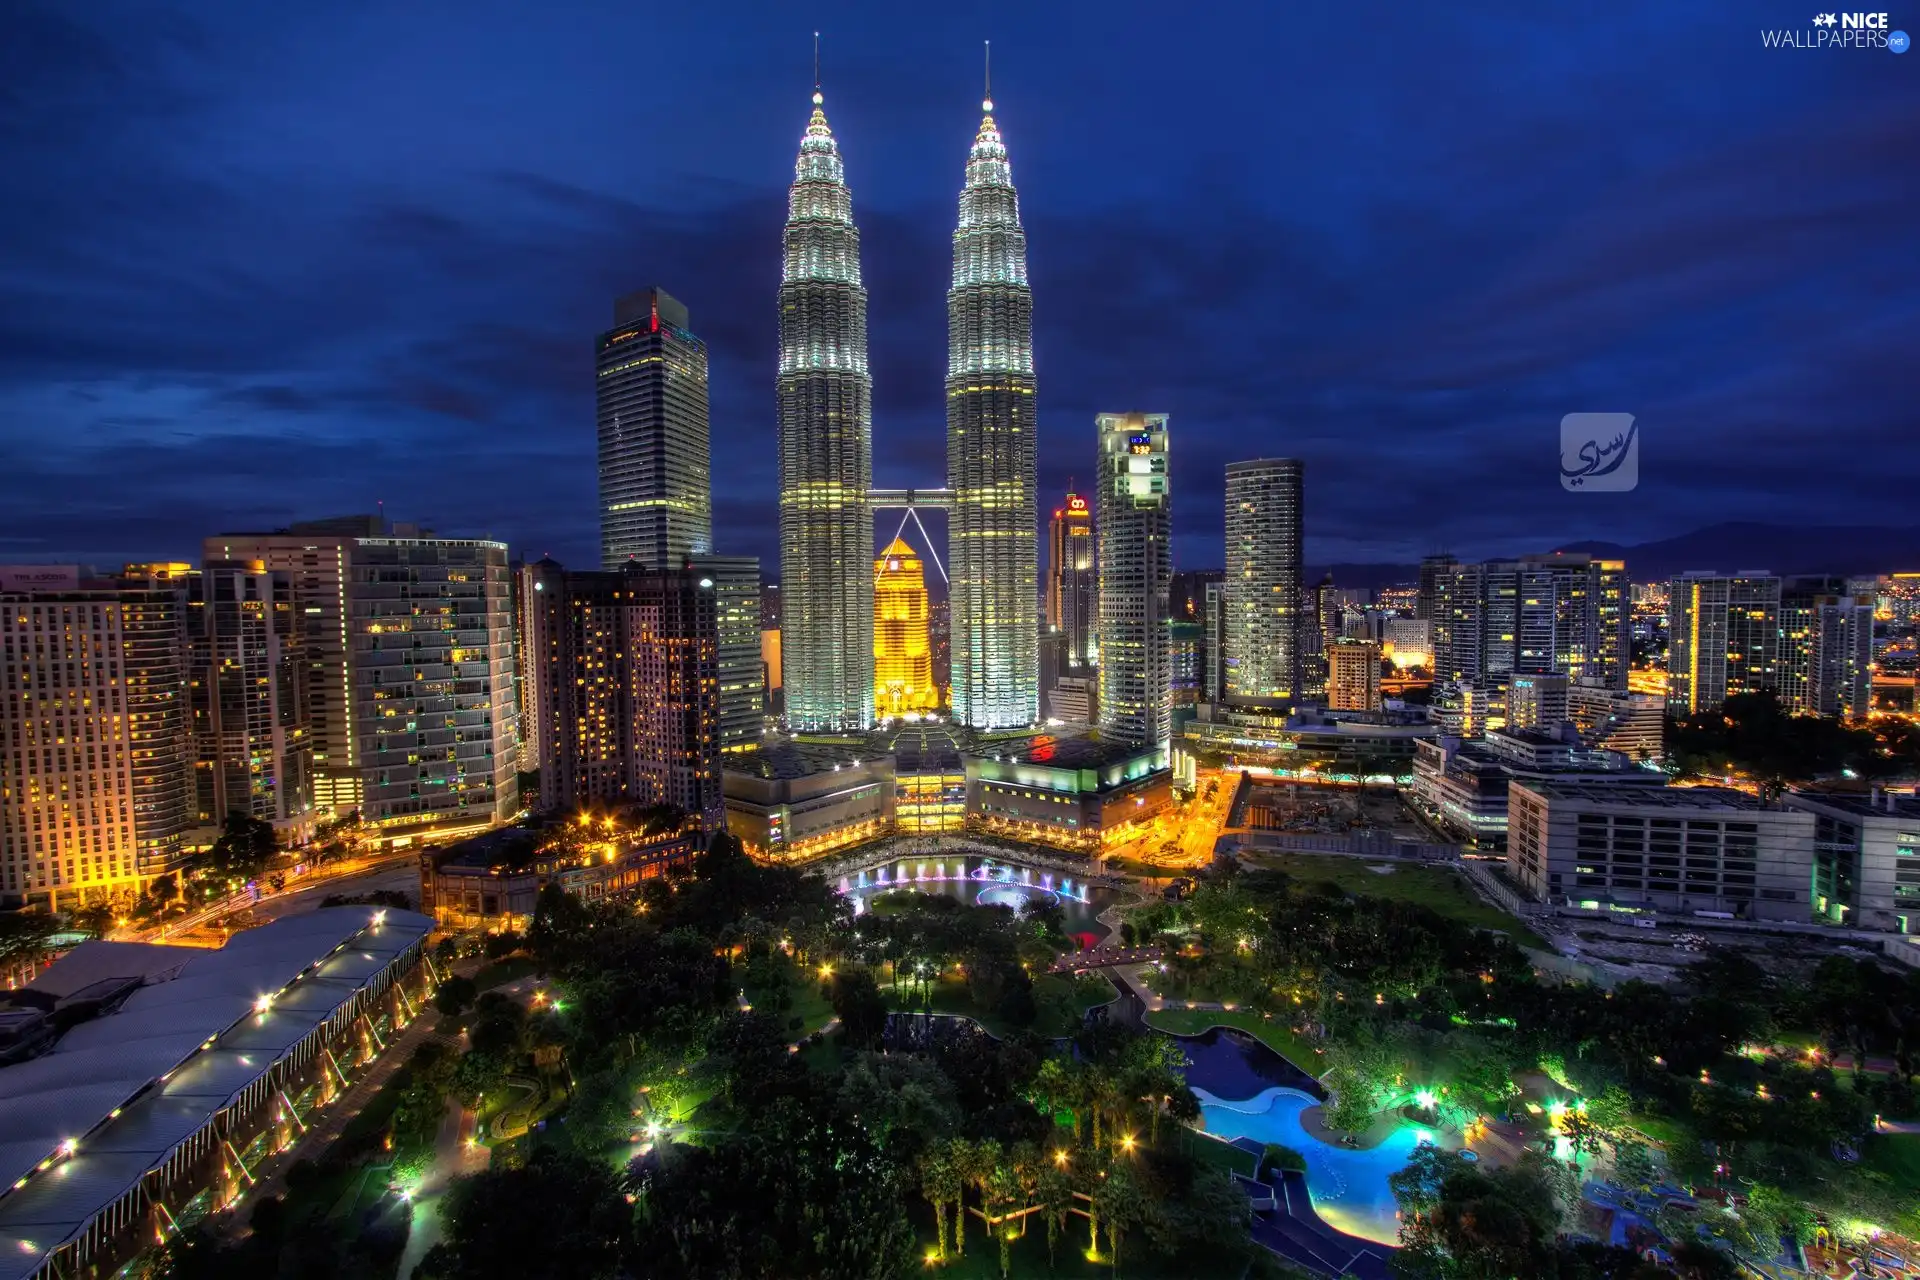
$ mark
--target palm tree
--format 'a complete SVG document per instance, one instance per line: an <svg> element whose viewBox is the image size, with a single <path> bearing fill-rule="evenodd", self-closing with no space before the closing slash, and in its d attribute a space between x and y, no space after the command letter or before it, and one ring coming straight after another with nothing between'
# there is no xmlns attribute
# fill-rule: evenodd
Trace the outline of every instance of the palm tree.
<svg viewBox="0 0 1920 1280"><path fill-rule="evenodd" d="M1108 1119L1109 1139L1113 1138L1113 1131L1118 1125L1127 1104L1127 1096L1115 1074L1105 1067L1094 1066L1088 1088L1090 1108L1093 1114L1093 1143L1096 1148L1100 1146L1101 1122L1103 1115Z"/></svg>
<svg viewBox="0 0 1920 1280"><path fill-rule="evenodd" d="M1065 1226L1067 1215L1072 1203L1072 1186L1066 1171L1053 1162L1047 1162L1038 1172L1035 1199L1041 1205L1046 1227L1050 1270L1054 1264L1057 1238Z"/></svg>
<svg viewBox="0 0 1920 1280"><path fill-rule="evenodd" d="M1071 1065L1068 1060L1058 1057L1048 1057L1041 1065L1029 1087L1028 1099L1051 1123L1062 1106L1071 1109L1073 1087Z"/></svg>
<svg viewBox="0 0 1920 1280"><path fill-rule="evenodd" d="M1043 1162L1038 1148L1033 1142L1023 1141L1015 1144L1010 1153L1013 1196L1020 1209L1025 1210L1035 1203L1040 1168ZM1024 1213L1020 1220L1020 1236L1025 1237L1027 1226L1027 1217Z"/></svg>
<svg viewBox="0 0 1920 1280"><path fill-rule="evenodd" d="M961 1181L954 1163L952 1150L949 1146L936 1145L923 1155L919 1163L922 1193L933 1206L936 1217L938 1252L941 1259L946 1258L948 1237L947 1220L947 1206L960 1198Z"/></svg>
<svg viewBox="0 0 1920 1280"><path fill-rule="evenodd" d="M967 1183L975 1188L980 1195L983 1217L991 1217L991 1205L990 1198L992 1181L1002 1162L1002 1148L996 1140L986 1139L970 1145L970 1158L963 1168L963 1175Z"/></svg>
<svg viewBox="0 0 1920 1280"><path fill-rule="evenodd" d="M1122 1241L1125 1233L1142 1218L1145 1198L1123 1164L1113 1166L1094 1194L1106 1220L1112 1264L1117 1277Z"/></svg>
<svg viewBox="0 0 1920 1280"><path fill-rule="evenodd" d="M1010 1252L1015 1230L1011 1222L994 1222L1015 1200L1020 1192L1016 1171L1008 1165L1001 1164L996 1166L986 1181L983 1202L990 1230L998 1241L1000 1266L1003 1280L1010 1268Z"/></svg>

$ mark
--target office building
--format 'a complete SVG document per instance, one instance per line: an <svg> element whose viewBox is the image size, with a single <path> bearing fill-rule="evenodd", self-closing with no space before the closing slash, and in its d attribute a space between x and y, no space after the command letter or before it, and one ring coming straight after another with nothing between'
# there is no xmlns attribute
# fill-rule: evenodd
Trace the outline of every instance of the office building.
<svg viewBox="0 0 1920 1280"><path fill-rule="evenodd" d="M1490 729L1504 727L1506 722L1507 692L1506 681L1475 679L1437 681L1432 688L1427 716L1442 734L1467 739L1479 737Z"/></svg>
<svg viewBox="0 0 1920 1280"><path fill-rule="evenodd" d="M687 308L658 287L620 298L615 305L615 327L601 335L596 345L598 466L602 566L611 569L631 561L649 567L677 567L687 555L708 553L712 546L709 425L708 356L705 344L690 331Z"/></svg>
<svg viewBox="0 0 1920 1280"><path fill-rule="evenodd" d="M1779 694L1782 705L1800 714L1864 718L1869 710L1873 659L1874 599L1850 594L1845 578L1797 577L1782 581L1779 621Z"/></svg>
<svg viewBox="0 0 1920 1280"><path fill-rule="evenodd" d="M989 755L977 754L967 757L968 828L984 833L1094 855L1126 827L1153 818L1171 801L1171 775L1162 749L1086 739L1046 737L1015 744Z"/></svg>
<svg viewBox="0 0 1920 1280"><path fill-rule="evenodd" d="M723 780L727 828L754 855L805 861L893 833L896 800L895 762L891 754L853 746L780 740L726 760Z"/></svg>
<svg viewBox="0 0 1920 1280"><path fill-rule="evenodd" d="M1663 772L1636 767L1626 754L1585 745L1566 724L1551 733L1528 729L1487 730L1481 738L1466 739L1446 734L1416 743L1410 800L1439 825L1484 853L1507 848L1510 786L1517 781L1538 781L1596 786L1663 787L1667 780Z"/></svg>
<svg viewBox="0 0 1920 1280"><path fill-rule="evenodd" d="M917 551L897 536L874 562L874 648L876 716L883 720L938 711L940 694L933 678L928 618L929 609L923 562Z"/></svg>
<svg viewBox="0 0 1920 1280"><path fill-rule="evenodd" d="M1675 577L1669 585L1669 641L1667 701L1669 715L1684 716L1719 708L1728 696L1779 688L1779 662L1781 579L1763 571L1746 571L1729 575L1692 571Z"/></svg>
<svg viewBox="0 0 1920 1280"><path fill-rule="evenodd" d="M1228 463L1225 482L1226 607L1225 666L1226 698L1287 698L1299 696L1301 683L1300 637L1303 566L1303 463L1292 458Z"/></svg>
<svg viewBox="0 0 1920 1280"><path fill-rule="evenodd" d="M301 843L312 823L312 744L305 707L306 683L305 635L290 573L266 570L258 562L211 562L187 578L188 696L193 740L196 820L202 827L218 827L235 812L276 825L287 844Z"/></svg>
<svg viewBox="0 0 1920 1280"><path fill-rule="evenodd" d="M1226 585L1223 577L1203 584L1202 620L1205 632L1203 683L1203 702L1221 702L1226 698L1225 636L1227 624Z"/></svg>
<svg viewBox="0 0 1920 1280"><path fill-rule="evenodd" d="M1431 621L1440 615L1441 579L1459 569L1459 562L1449 553L1437 553L1423 557L1419 569L1414 618Z"/></svg>
<svg viewBox="0 0 1920 1280"><path fill-rule="evenodd" d="M1515 781L1509 789L1508 872L1535 901L1743 919L1805 921L1809 914L1808 891L1814 860L1815 820L1813 813L1770 807L1754 796L1727 788L1603 787L1536 781Z"/></svg>
<svg viewBox="0 0 1920 1280"><path fill-rule="evenodd" d="M1176 707L1191 706L1202 700L1207 657L1206 652L1206 627L1197 621L1173 620L1169 622L1169 655L1172 704Z"/></svg>
<svg viewBox="0 0 1920 1280"><path fill-rule="evenodd" d="M389 536L353 538L349 552L346 610L355 755L361 774L361 815L396 839L487 826L505 821L518 811L518 736L513 654L514 629L505 544L484 540Z"/></svg>
<svg viewBox="0 0 1920 1280"><path fill-rule="evenodd" d="M1103 738L1116 743L1165 751L1171 734L1169 639L1166 614L1171 565L1171 522L1168 465L1168 417L1163 414L1100 414L1097 420L1097 558L1099 569L1099 721Z"/></svg>
<svg viewBox="0 0 1920 1280"><path fill-rule="evenodd" d="M527 647L533 666L530 676L542 750L540 805L547 810L620 804L672 804L714 832L723 820L719 740L719 643L715 581L697 569L572 572L547 559L524 569L531 604Z"/></svg>
<svg viewBox="0 0 1920 1280"><path fill-rule="evenodd" d="M1328 650L1329 668L1327 707L1336 710L1371 711L1381 708L1381 648L1371 640L1340 639Z"/></svg>
<svg viewBox="0 0 1920 1280"><path fill-rule="evenodd" d="M722 753L746 751L758 744L766 728L768 671L763 656L761 591L759 561L754 557L707 554L687 557L683 565L701 579L712 582L718 645L718 742Z"/></svg>
<svg viewBox="0 0 1920 1280"><path fill-rule="evenodd" d="M1208 589L1224 582L1224 570L1186 570L1174 572L1170 580L1169 599L1170 616L1176 621L1198 621L1203 618Z"/></svg>
<svg viewBox="0 0 1920 1280"><path fill-rule="evenodd" d="M1083 495L1068 493L1062 506L1056 508L1049 524L1049 555L1046 590L1046 623L1049 629L1065 636L1064 672L1097 665L1098 576L1091 506Z"/></svg>
<svg viewBox="0 0 1920 1280"><path fill-rule="evenodd" d="M1920 796L1873 788L1867 793L1812 790L1787 792L1782 801L1787 808L1814 817L1812 906L1821 918L1833 923L1906 934L1920 934Z"/></svg>
<svg viewBox="0 0 1920 1280"><path fill-rule="evenodd" d="M1577 681L1567 687L1567 715L1587 744L1618 751L1637 761L1659 761L1664 748L1665 700L1659 696L1614 690L1597 681Z"/></svg>
<svg viewBox="0 0 1920 1280"><path fill-rule="evenodd" d="M0 706L0 903L41 905L53 911L137 893L147 881L178 866L183 835L192 822L191 750L186 683L185 586L183 580L84 580L77 566L0 567L0 686L9 691Z"/></svg>
<svg viewBox="0 0 1920 1280"><path fill-rule="evenodd" d="M867 296L860 269L859 241L843 166L816 88L814 106L797 158L784 237L778 388L782 664L785 720L797 730L863 730L873 722L873 592L869 568L873 554L871 391L867 336Z"/></svg>
<svg viewBox="0 0 1920 1280"><path fill-rule="evenodd" d="M1569 685L1567 676L1556 674L1514 675L1508 685L1506 726L1511 729L1530 729L1552 732L1569 720Z"/></svg>
<svg viewBox="0 0 1920 1280"><path fill-rule="evenodd" d="M988 102L968 158L953 245L953 270L948 298L949 364L947 376L948 484L953 496L948 524L951 624L951 703L955 723L986 729L1031 725L1039 716L1036 433L1032 311L1024 238L1008 155Z"/></svg>

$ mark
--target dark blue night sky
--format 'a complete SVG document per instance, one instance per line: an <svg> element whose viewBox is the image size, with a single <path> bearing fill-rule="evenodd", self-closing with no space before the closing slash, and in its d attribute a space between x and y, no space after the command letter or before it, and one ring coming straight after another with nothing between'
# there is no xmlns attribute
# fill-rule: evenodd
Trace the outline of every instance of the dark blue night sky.
<svg viewBox="0 0 1920 1280"><path fill-rule="evenodd" d="M978 121L981 38L994 41L994 96L1022 197L1036 300L1043 506L1091 463L1095 412L1138 408L1172 414L1178 563L1218 563L1223 462L1285 454L1307 459L1309 553L1316 562L1530 551L1585 537L1632 543L1726 521L1913 524L1920 483L1920 52L1762 49L1762 26L1809 30L1805 3L1341 4L694 5L547 3L12 3L0 27L0 561L194 556L203 533L371 508L588 565L596 555L592 347L617 294L657 282L684 300L711 348L718 549L774 556L774 305L786 188L808 108L812 30L823 30L827 110L848 163L870 292L879 482L937 484L944 479L945 286L964 155ZM1555 478L1561 414L1624 409L1641 417L1641 486L1630 494L1568 494Z"/></svg>

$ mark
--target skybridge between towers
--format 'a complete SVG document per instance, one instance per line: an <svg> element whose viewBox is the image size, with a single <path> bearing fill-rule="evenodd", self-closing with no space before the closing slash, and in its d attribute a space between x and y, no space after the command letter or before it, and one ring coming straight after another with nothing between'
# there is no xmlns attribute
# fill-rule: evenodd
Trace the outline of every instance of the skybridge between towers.
<svg viewBox="0 0 1920 1280"><path fill-rule="evenodd" d="M942 561L932 548L932 540L918 514L921 510L951 511L954 497L952 489L943 487L927 489L901 488L871 488L866 492L870 506L874 511L901 509L904 513L895 537L899 536L909 519L918 527L930 558L939 572L944 583L949 579Z"/></svg>

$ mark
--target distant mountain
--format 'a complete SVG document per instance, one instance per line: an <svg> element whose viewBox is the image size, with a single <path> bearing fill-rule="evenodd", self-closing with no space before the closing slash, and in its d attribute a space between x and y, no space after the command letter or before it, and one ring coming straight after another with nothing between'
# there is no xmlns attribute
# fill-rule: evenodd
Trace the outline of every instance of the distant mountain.
<svg viewBox="0 0 1920 1280"><path fill-rule="evenodd" d="M1669 538L1632 546L1591 540L1544 546L1540 549L1580 552L1625 560L1632 579L1640 582L1660 580L1689 569L1739 570L1761 569L1780 574L1822 573L1860 575L1894 572L1920 572L1920 527L1779 525L1756 522L1728 522ZM1338 563L1307 568L1307 582L1314 583L1329 571L1339 586L1370 589L1416 582L1418 564Z"/></svg>

